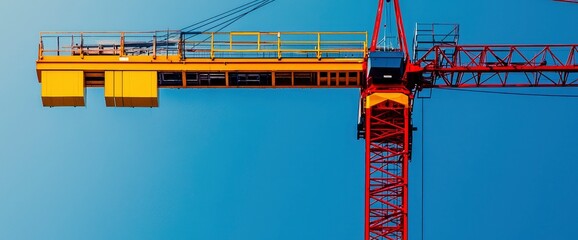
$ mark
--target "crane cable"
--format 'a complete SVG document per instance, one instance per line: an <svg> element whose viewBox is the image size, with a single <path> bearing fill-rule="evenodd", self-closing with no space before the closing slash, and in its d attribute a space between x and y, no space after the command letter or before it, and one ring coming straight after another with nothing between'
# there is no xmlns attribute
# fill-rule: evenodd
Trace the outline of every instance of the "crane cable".
<svg viewBox="0 0 578 240"><path fill-rule="evenodd" d="M569 98L578 98L578 95L566 94L547 94L531 93L509 92L496 91L484 90L471 89L449 88L434 88L436 89L454 91L472 92L477 93L495 94L504 95L524 96L541 97L550 97Z"/></svg>
<svg viewBox="0 0 578 240"><path fill-rule="evenodd" d="M254 0L224 12L192 24L182 28L179 31L168 34L160 37L163 38L174 38L179 36L181 32L194 33L186 38L188 39L198 35L204 32L208 32L212 30L221 26L216 32L220 31L226 27L237 21L243 17L254 11L267 5L275 1L276 0ZM204 27L207 27L203 30L198 30ZM227 19L223 21L223 19Z"/></svg>
<svg viewBox="0 0 578 240"><path fill-rule="evenodd" d="M271 3L276 0L260 0L255 3L247 5L247 4L241 6L218 15L204 20L198 23L194 24L182 29L181 31L192 31L200 29L206 26L209 26L201 32L206 32L216 28L223 25L228 26L234 22L254 11ZM222 19L227 19L211 27L210 25L219 21L224 20ZM210 21L199 26L195 26L207 21ZM221 31L224 27L223 27L216 31Z"/></svg>
<svg viewBox="0 0 578 240"><path fill-rule="evenodd" d="M258 10L258 9L263 7L275 1L276 0L264 0L266 1L262 1L262 3L243 13L218 25L217 26L223 25L224 23L224 26L223 26L216 31L218 32L229 26L243 17L254 11Z"/></svg>
<svg viewBox="0 0 578 240"><path fill-rule="evenodd" d="M262 2L265 0L254 0L237 7L234 8L219 14L208 18L190 25L180 29L182 30L180 31L191 31L188 29L196 29L200 27L194 28L194 27L201 24L214 19L219 18L217 21L228 16L230 16L230 14L234 14L247 8L253 5L258 2ZM228 15L224 17L220 17L224 15ZM213 20L211 23L214 22Z"/></svg>
<svg viewBox="0 0 578 240"><path fill-rule="evenodd" d="M424 136L425 128L425 110L425 103L424 98L421 98L421 162L421 224L421 239L424 240L425 230L424 232L425 212L424 202L425 196L425 172L425 156ZM448 88L435 88L437 89L453 91L458 91L480 93L492 94L509 95L520 96L543 97L548 97L571 98L578 98L578 95L564 94L537 94L531 93L509 92L505 92L484 90L470 89Z"/></svg>
<svg viewBox="0 0 578 240"><path fill-rule="evenodd" d="M214 32L218 32L229 26L243 17L256 10L275 1L276 0L262 0L260 4L245 12L239 15L220 23L215 26L204 31L203 32L207 32L212 29L219 26L223 26L219 28ZM213 36L207 36L207 37L193 45L192 48L194 48L199 45L208 41ZM200 35L202 32L198 32L187 37L183 40L187 40L193 37Z"/></svg>
<svg viewBox="0 0 578 240"><path fill-rule="evenodd" d="M199 28L222 19L227 18L233 16L233 17L215 25L207 28L203 31L195 32L184 39L187 40L191 38L199 35L204 32L208 32L218 27L220 27L213 32L219 32L242 18L250 13L255 11L275 1L276 0L260 0L257 5L252 5L245 7L240 10L230 14L224 17L221 17L212 21L208 23L194 29L199 29ZM209 36L193 45L193 48L205 42L211 38L211 36ZM248 8L252 8L237 15L235 17L234 15L239 12L248 9Z"/></svg>

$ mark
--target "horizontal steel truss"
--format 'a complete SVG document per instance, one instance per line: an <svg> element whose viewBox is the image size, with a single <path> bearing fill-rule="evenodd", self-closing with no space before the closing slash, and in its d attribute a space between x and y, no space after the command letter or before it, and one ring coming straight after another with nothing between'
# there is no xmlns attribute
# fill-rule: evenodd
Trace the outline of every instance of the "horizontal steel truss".
<svg viewBox="0 0 578 240"><path fill-rule="evenodd" d="M513 87L536 86L578 86L578 45L460 45L456 46L434 46L428 51L413 65L418 67L412 70L415 72L420 72L425 82L423 87Z"/></svg>
<svg viewBox="0 0 578 240"><path fill-rule="evenodd" d="M407 210L408 192L409 133L409 120L410 116L409 109L403 105L390 101L385 101L366 110L366 204L365 240L395 239L407 240L408 208Z"/></svg>
<svg viewBox="0 0 578 240"><path fill-rule="evenodd" d="M282 88L297 87L316 88L314 87L335 88L341 87L348 88L360 88L364 78L363 69L364 59L277 59L190 59L182 60L176 57L129 56L125 57L111 56L46 56L38 60L36 65L39 79L41 83L40 72L45 71L84 71L86 76L95 76L96 80L100 76L104 76L104 71L156 71L160 73L179 73L183 78L182 85L174 86L159 86L168 88L175 87L179 88L238 87L230 85L228 79L217 85L213 84L201 85L187 85L186 73L211 74L220 73L227 78L230 73L267 73L271 75L272 81L266 85L244 86L248 87L278 87ZM305 74L310 74L312 79L307 85L300 85L298 80ZM92 87L100 87L104 84L103 80L89 81L86 85Z"/></svg>

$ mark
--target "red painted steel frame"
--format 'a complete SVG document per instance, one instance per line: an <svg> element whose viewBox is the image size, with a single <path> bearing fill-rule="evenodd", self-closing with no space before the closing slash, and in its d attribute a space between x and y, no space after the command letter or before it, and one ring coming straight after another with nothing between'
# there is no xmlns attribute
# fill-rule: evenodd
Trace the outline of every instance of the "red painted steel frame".
<svg viewBox="0 0 578 240"><path fill-rule="evenodd" d="M400 42L400 48L403 52L405 57L406 58L404 59L409 61L409 55L408 46L406 40L407 39L405 33L401 11L399 4L399 0L393 0L394 2L394 9L396 16L396 22L398 34L399 44Z"/></svg>
<svg viewBox="0 0 578 240"><path fill-rule="evenodd" d="M376 51L377 43L379 35L381 24L384 0L379 0L377 9L376 18L374 25L374 29L372 37L372 41L370 47L370 51L372 52Z"/></svg>
<svg viewBox="0 0 578 240"><path fill-rule="evenodd" d="M409 53L405 33L401 11L399 4L399 0L391 0L393 1L396 20L397 29L398 33L398 39L400 44L400 48L403 52L406 60L409 59ZM377 44L381 25L384 0L379 0L378 5L375 23L374 24L374 29L372 37L372 41L370 47L370 52L375 52L377 48Z"/></svg>
<svg viewBox="0 0 578 240"><path fill-rule="evenodd" d="M392 239L401 240L408 240L408 173L410 134L410 109L403 105L392 101L386 101L366 109L366 185L365 240L372 240Z"/></svg>
<svg viewBox="0 0 578 240"><path fill-rule="evenodd" d="M413 64L424 77L426 82L423 87L518 87L541 86L578 86L578 45L460 45L456 46L435 46L425 53L418 61Z"/></svg>

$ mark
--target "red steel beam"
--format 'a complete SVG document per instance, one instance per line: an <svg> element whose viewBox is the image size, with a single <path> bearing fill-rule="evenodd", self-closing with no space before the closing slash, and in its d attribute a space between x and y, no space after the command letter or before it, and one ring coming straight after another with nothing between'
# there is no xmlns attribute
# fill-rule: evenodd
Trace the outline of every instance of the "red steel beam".
<svg viewBox="0 0 578 240"><path fill-rule="evenodd" d="M410 59L409 58L409 54L403 22L401 10L399 4L399 0L392 0L394 8L398 35L398 39L400 44L400 48L403 52L406 60ZM370 47L370 52L375 52L377 48L377 44L381 25L384 0L378 0L378 6L376 15L376 19L374 25L374 29L372 37L372 41Z"/></svg>
<svg viewBox="0 0 578 240"><path fill-rule="evenodd" d="M402 15L401 10L399 4L399 0L393 0L394 2L394 9L396 16L396 22L398 34L399 44L400 42L400 47L404 54L406 62L410 60L409 56L408 45L407 45L405 32Z"/></svg>
<svg viewBox="0 0 578 240"><path fill-rule="evenodd" d="M518 87L555 86L578 86L578 45L560 45L469 45L447 46L435 46L425 53L419 60L412 64L413 76L423 77L422 87Z"/></svg>
<svg viewBox="0 0 578 240"><path fill-rule="evenodd" d="M366 109L366 181L365 240L408 240L408 172L410 137L410 108L401 104L388 100ZM408 91L403 93L409 95Z"/></svg>
<svg viewBox="0 0 578 240"><path fill-rule="evenodd" d="M374 25L374 29L372 37L372 41L370 46L370 50L371 52L375 52L376 50L381 24L383 9L384 0L379 0L377 10L376 17Z"/></svg>

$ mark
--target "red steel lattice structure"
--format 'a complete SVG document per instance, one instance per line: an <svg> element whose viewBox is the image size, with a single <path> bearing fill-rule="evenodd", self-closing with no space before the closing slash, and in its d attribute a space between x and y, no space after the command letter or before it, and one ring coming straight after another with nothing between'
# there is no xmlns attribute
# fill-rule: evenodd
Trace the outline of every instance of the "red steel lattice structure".
<svg viewBox="0 0 578 240"><path fill-rule="evenodd" d="M405 105L392 101L385 101L366 109L366 224L366 239L407 239L408 211L407 207L408 195L408 172L410 137L410 126L409 122L410 116L409 108Z"/></svg>
<svg viewBox="0 0 578 240"><path fill-rule="evenodd" d="M365 226L365 240L395 239L408 240L408 168L411 149L410 104L412 96L411 92L412 88L404 81L394 84L379 84L372 74L368 74L368 83L362 94L364 104L366 153ZM409 60L409 55L401 13L398 1L393 1L400 47L404 59ZM375 23L372 41L370 47L370 52L375 52L381 23L381 11L384 1L379 0L378 7L378 12Z"/></svg>
<svg viewBox="0 0 578 240"><path fill-rule="evenodd" d="M418 60L414 64L417 69L418 76L427 76L424 83L424 87L524 87L547 86L578 86L578 76L575 72L578 65L578 45L570 44L568 45L469 45L447 46L439 45L433 47Z"/></svg>

